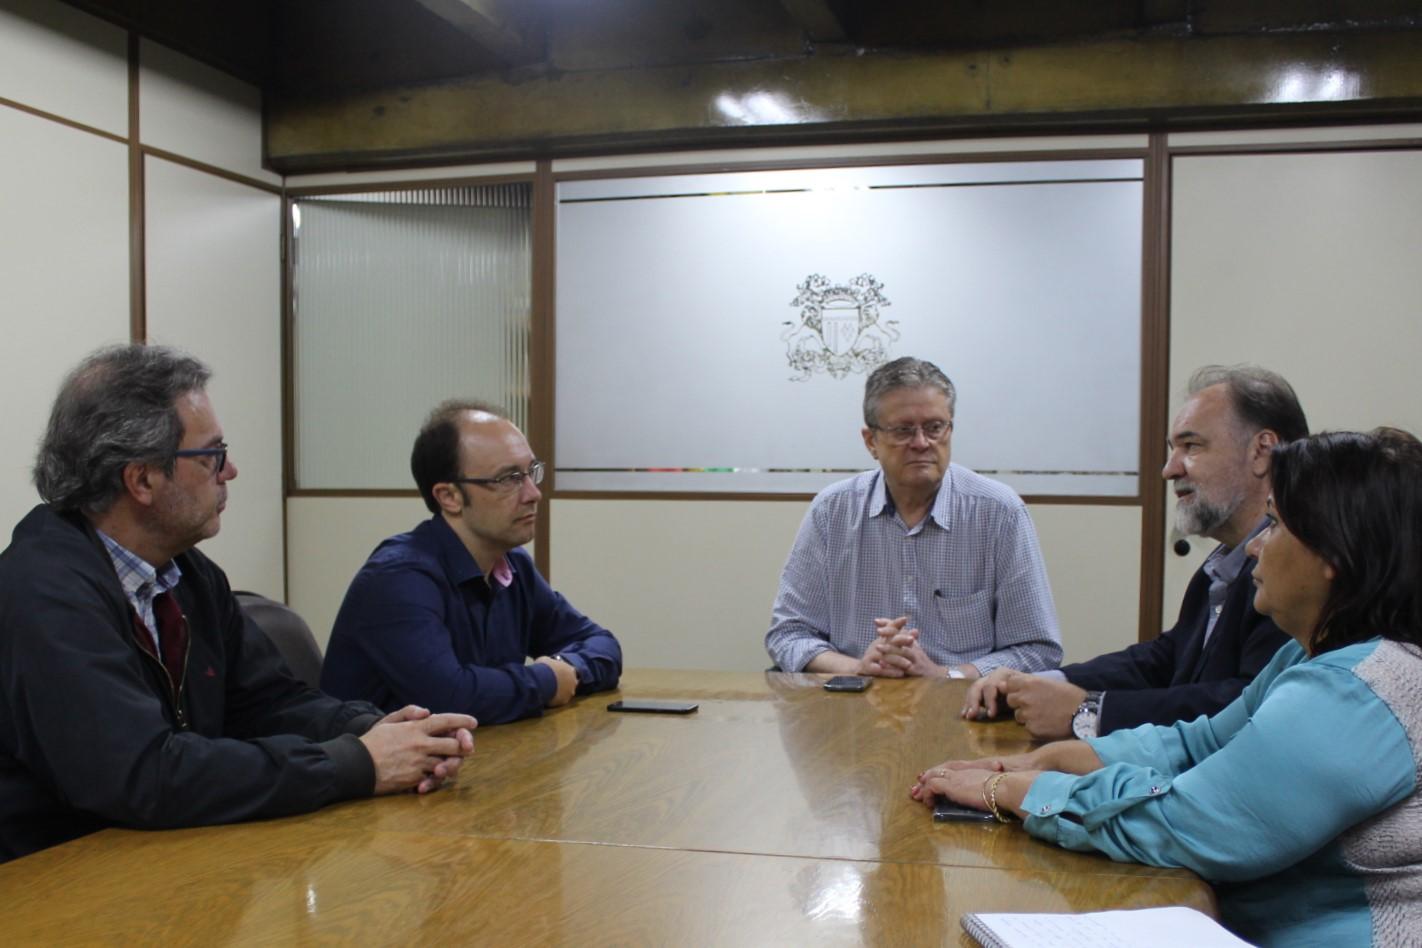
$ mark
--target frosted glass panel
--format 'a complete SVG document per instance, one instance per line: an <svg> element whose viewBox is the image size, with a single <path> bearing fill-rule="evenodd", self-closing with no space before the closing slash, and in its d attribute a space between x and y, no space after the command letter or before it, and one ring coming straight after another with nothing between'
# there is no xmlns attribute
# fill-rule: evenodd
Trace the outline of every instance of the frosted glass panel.
<svg viewBox="0 0 1422 948"><path fill-rule="evenodd" d="M293 293L295 368L296 478L299 489L412 489L408 454L420 424L434 404L451 397L479 398L504 407L521 427L526 427L528 396L528 336L530 320L530 219L526 184L303 198L294 203L295 260Z"/></svg>
<svg viewBox="0 0 1422 948"><path fill-rule="evenodd" d="M560 490L812 491L873 464L860 439L862 391L867 372L884 360L910 354L932 360L948 373L960 390L953 458L1028 494L1135 496L1138 483L1141 317L1142 162L1136 160L960 164L675 176L562 183L558 193L556 481Z"/></svg>

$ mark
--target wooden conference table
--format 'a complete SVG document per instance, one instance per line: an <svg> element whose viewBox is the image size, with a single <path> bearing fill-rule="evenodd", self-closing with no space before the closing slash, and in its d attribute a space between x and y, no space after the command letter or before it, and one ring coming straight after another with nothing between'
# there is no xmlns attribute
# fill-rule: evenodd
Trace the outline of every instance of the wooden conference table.
<svg viewBox="0 0 1422 948"><path fill-rule="evenodd" d="M966 911L1072 911L1179 904L1216 912L1210 888L1188 872L1113 863L1104 857L1067 852L1031 839L1016 825L936 823L906 795L917 772L944 759L1008 752L1027 747L1026 732L1012 722L964 724L956 716L966 685L946 680L879 681L865 694L826 694L817 675L636 671L624 675L623 696L696 699L701 709L688 716L612 714L604 710L616 693L589 696L544 717L482 731L456 785L433 794L357 801L301 817L232 826L160 832L106 831L0 866L0 939L6 944L349 944L638 945L972 944L957 921Z"/></svg>

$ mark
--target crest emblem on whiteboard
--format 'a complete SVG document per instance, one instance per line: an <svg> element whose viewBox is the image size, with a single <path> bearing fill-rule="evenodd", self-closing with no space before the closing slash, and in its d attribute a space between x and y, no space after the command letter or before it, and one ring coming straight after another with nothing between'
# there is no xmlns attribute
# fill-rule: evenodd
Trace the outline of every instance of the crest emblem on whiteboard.
<svg viewBox="0 0 1422 948"><path fill-rule="evenodd" d="M780 337L786 342L788 364L800 375L791 377L791 381L804 381L817 372L826 372L837 380L852 372L864 373L888 360L888 345L899 338L896 321L879 321L879 309L892 304L881 292L883 284L866 272L844 284L833 284L824 276L815 273L797 287L798 293L790 305L800 307L799 321L785 321L787 328Z"/></svg>

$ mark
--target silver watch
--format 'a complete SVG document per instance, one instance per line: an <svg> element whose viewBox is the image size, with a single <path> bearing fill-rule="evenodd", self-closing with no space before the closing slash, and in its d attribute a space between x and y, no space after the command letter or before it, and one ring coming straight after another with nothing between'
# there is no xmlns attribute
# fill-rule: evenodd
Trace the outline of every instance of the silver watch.
<svg viewBox="0 0 1422 948"><path fill-rule="evenodd" d="M1099 717L1103 692L1088 692L1073 716L1071 724L1072 731L1075 737L1082 740L1099 736Z"/></svg>
<svg viewBox="0 0 1422 948"><path fill-rule="evenodd" d="M590 670L586 670L582 664L572 662L561 653L553 656L554 659L570 666L574 669L578 684L581 685L586 684L591 677Z"/></svg>

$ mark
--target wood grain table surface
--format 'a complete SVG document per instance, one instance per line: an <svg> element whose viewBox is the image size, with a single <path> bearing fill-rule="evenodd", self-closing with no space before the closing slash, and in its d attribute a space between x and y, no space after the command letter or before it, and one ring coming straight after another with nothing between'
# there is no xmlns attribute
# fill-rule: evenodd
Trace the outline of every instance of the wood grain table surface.
<svg viewBox="0 0 1422 948"><path fill-rule="evenodd" d="M1016 751L1030 744L1014 722L966 723L957 718L966 684L944 680L878 681L863 694L827 694L818 675L630 670L620 691L588 696L537 719L481 730L456 785L424 797L409 795L351 802L305 816L233 826L158 832L108 830L0 866L0 940L7 944L348 944L631 945L970 944L957 920L966 911L1071 911L1181 904L1215 914L1212 890L1189 872L1115 863L1101 856L1068 852L1031 839L1017 825L936 823L906 794L918 771L945 759ZM605 707L619 696L692 699L700 710L685 716L609 713Z"/></svg>

